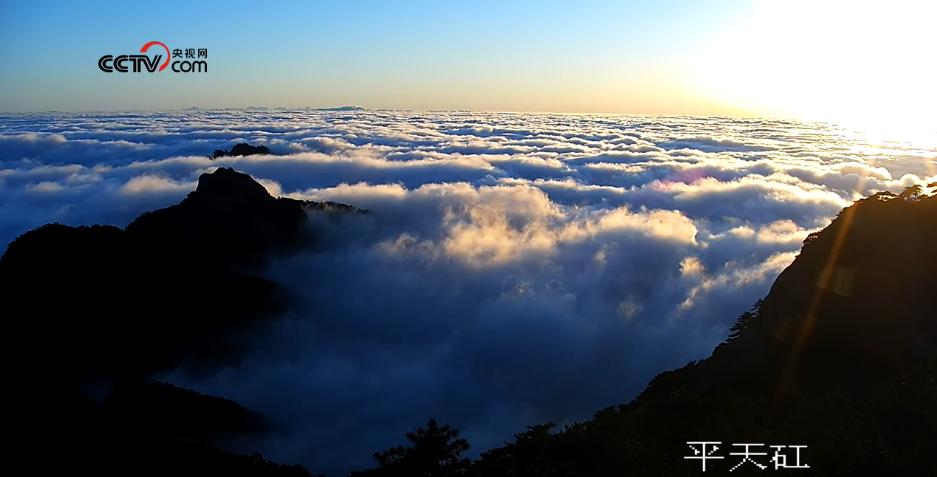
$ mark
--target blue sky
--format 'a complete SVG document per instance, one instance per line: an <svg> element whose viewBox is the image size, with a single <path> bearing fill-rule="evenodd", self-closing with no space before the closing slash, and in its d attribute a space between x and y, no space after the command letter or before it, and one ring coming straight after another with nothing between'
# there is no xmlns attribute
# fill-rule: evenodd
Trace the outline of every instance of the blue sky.
<svg viewBox="0 0 937 477"><path fill-rule="evenodd" d="M403 2L350 1L320 2L93 2L4 1L0 10L0 54L4 59L0 81L0 111L57 110L163 109L184 107L309 106L360 105L379 108L655 112L646 95L651 90L660 105L675 91L658 91L659 78L697 39L745 10L738 2L557 2L553 1ZM109 75L98 70L95 61L104 54L134 53L149 40L159 40L174 48L209 48L209 74L200 75L160 74Z"/></svg>
<svg viewBox="0 0 937 477"><path fill-rule="evenodd" d="M439 1L121 2L0 1L0 111L170 109L197 106L205 108L257 106L316 107L351 105L380 108L769 116L861 123L884 129L921 129L937 106L932 80L937 70L932 58L931 20L937 16L937 5L911 0L845 0L499 1L443 2ZM97 70L97 59L103 55L133 53L150 40L159 40L174 48L209 48L208 74L108 74Z"/></svg>

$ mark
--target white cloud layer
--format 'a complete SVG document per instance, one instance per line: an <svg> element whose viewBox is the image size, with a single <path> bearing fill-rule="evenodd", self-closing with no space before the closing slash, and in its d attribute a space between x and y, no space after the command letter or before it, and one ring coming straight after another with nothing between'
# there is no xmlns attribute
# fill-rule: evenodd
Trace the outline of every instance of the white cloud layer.
<svg viewBox="0 0 937 477"><path fill-rule="evenodd" d="M276 459L307 464L313 470L336 471L369 464L370 453L397 442L401 433L433 416L462 428L478 449L498 444L529 423L580 419L601 407L630 400L656 372L705 356L724 336L730 323L765 293L778 272L792 261L806 234L822 227L848 202L873 192L935 182L937 152L897 143L874 143L827 125L760 120L447 112L253 110L67 115L0 115L0 245L45 222L125 224L140 212L177 202L194 187L199 174L224 165L252 174L273 194L352 204L374 212L318 225L327 249L275 262L268 273L293 287L304 300L286 319L254 336L242 364L195 377L180 369L168 376L177 383L238 400L269 415L280 426L276 435L250 444ZM239 142L267 145L276 155L208 159L206 154Z"/></svg>

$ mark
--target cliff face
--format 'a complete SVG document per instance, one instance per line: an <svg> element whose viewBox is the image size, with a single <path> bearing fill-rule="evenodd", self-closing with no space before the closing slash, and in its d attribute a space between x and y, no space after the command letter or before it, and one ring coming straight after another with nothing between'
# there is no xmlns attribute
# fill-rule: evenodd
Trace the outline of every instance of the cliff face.
<svg viewBox="0 0 937 477"><path fill-rule="evenodd" d="M151 460L168 463L161 469L185 468L187 462L205 469L278 469L259 459L237 458L202 447L211 441L201 438L197 447L182 446L176 437L259 431L259 421L236 404L141 382L154 372L182 364L209 366L239 357L236 336L254 323L277 316L288 303L288 294L277 284L258 276L267 256L315 244L306 212L343 213L351 209L273 197L249 176L224 168L200 176L198 188L177 205L143 214L124 229L110 226L71 227L52 223L16 238L0 259L0 299L4 326L3 369L8 391L3 400L9 430L20 437L18 451L74 458L92 468L113 470ZM100 404L88 399L88 388L112 394ZM126 422L149 423L127 427ZM117 454L136 458L115 459ZM172 420L170 416L193 417ZM141 468L131 466L131 475Z"/></svg>
<svg viewBox="0 0 937 477"><path fill-rule="evenodd" d="M548 426L535 427L504 447L487 452L476 467L480 475L699 475L700 463L682 459L692 453L687 441L722 441L727 465L712 470L722 475L741 458L729 457L731 443L750 442L771 445L808 445L802 455L811 468L796 470L801 475L937 475L937 354L937 291L932 278L937 266L937 200L914 187L899 196L880 194L860 201L843 211L826 229L809 237L796 261L779 276L766 298L738 320L731 335L709 358L658 376L634 402L598 412L591 420L551 435ZM763 472L748 463L732 474ZM771 466L770 453L761 463Z"/></svg>

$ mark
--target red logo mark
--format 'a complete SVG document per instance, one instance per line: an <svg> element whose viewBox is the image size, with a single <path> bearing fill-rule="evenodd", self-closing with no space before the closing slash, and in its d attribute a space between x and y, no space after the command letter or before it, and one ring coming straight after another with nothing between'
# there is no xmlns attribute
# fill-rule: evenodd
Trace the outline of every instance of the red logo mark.
<svg viewBox="0 0 937 477"><path fill-rule="evenodd" d="M163 71L169 64L171 56L171 53L168 47L163 43L159 41L150 41L141 47L140 52L145 54L149 48L154 45L158 45L164 48L166 52L166 59L163 63L159 68L159 71Z"/></svg>

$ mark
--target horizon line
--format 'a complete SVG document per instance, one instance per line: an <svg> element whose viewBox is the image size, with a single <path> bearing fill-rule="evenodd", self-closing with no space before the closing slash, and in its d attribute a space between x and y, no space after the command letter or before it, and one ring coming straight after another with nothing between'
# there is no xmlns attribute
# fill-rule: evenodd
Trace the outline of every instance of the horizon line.
<svg viewBox="0 0 937 477"><path fill-rule="evenodd" d="M255 105L239 107L206 107L194 106L159 109L138 108L118 109L65 110L54 109L19 111L0 111L3 115L21 115L55 113L74 114L139 113L154 113L200 111L291 110L303 110L329 112L353 112L357 111L433 113L458 112L487 114L550 115L605 116L621 116L655 118L739 119L760 120L822 124L841 127L846 127L835 121L816 119L804 119L767 114L742 114L736 115L714 114L710 115L686 113L655 114L651 113L617 112L561 111L537 110L510 110L454 108L447 109L395 108L376 108L353 105L331 106L260 106Z"/></svg>

